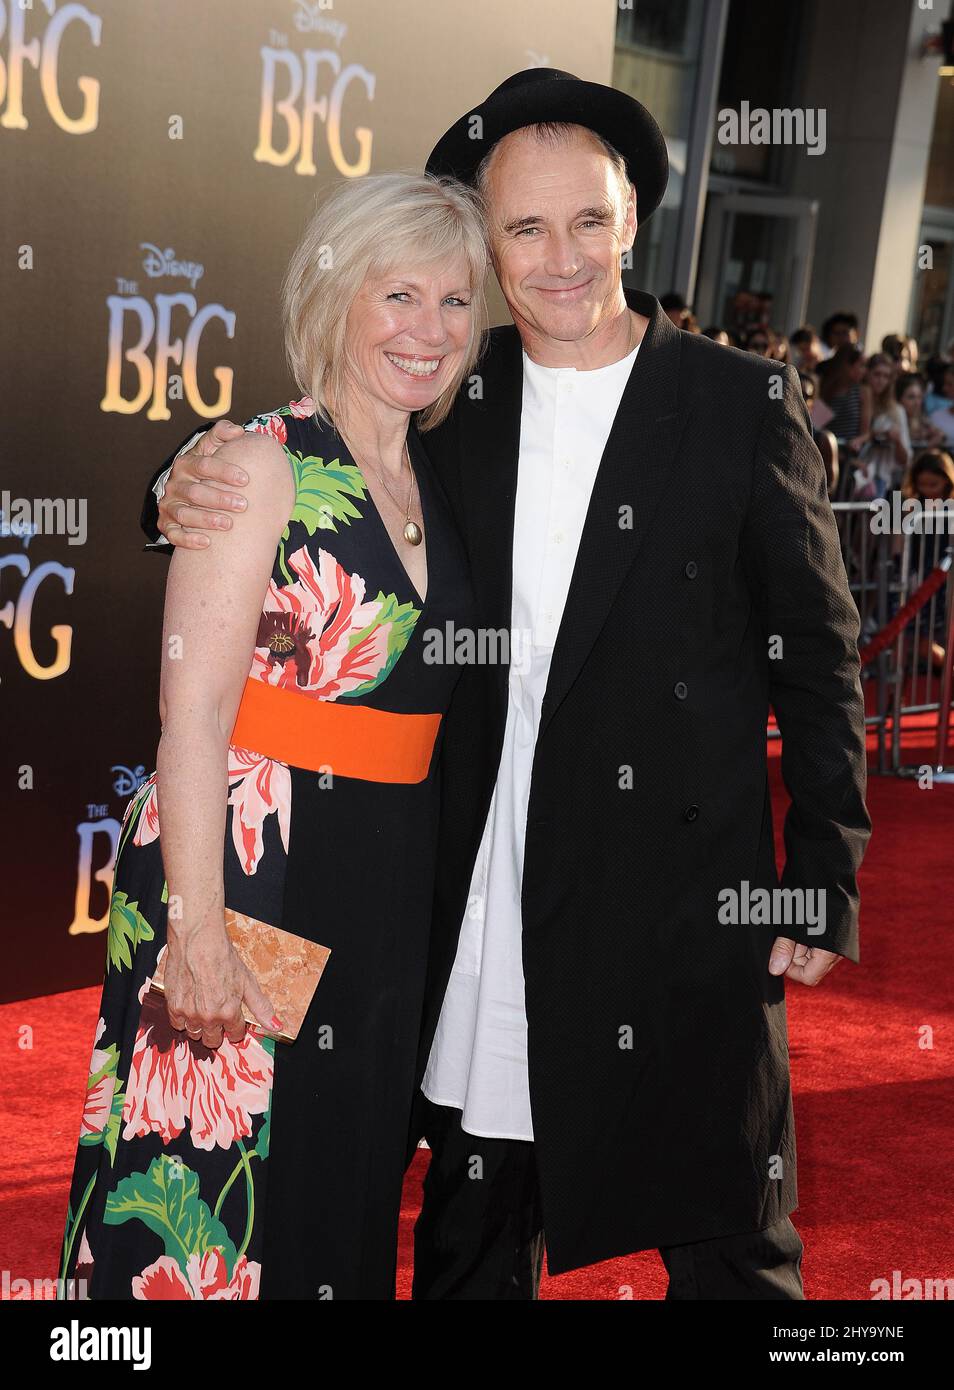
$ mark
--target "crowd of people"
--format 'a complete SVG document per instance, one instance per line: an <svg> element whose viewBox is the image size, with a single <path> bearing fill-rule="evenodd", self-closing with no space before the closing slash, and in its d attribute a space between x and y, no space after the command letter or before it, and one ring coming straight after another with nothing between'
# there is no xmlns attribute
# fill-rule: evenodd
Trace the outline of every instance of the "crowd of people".
<svg viewBox="0 0 954 1390"><path fill-rule="evenodd" d="M858 316L848 311L835 312L824 321L820 331L805 323L788 337L771 328L772 295L739 294L732 305L732 328L714 324L701 329L684 297L670 292L659 301L677 327L797 368L815 441L826 467L829 495L833 501L874 501L897 492L926 506L954 503L954 342L920 366L919 344L913 337L898 332L884 336L879 350L867 355L860 341ZM912 534L906 584L901 578L902 537L895 538L890 606L892 613L940 558L937 536ZM946 604L944 587L911 628L917 660L939 672L945 657ZM867 615L862 640L872 636L877 624L873 613ZM845 560L850 568L857 557L849 545Z"/></svg>
<svg viewBox="0 0 954 1390"><path fill-rule="evenodd" d="M732 328L713 324L701 329L685 299L675 292L662 296L661 304L677 327L794 366L799 373L815 440L826 466L831 499L847 501L879 499L895 491L922 501L954 499L954 342L920 366L917 340L900 332L885 335L879 351L867 355L860 341L857 315L839 310L827 318L819 331L807 323L787 337L770 327L771 296L740 295Z"/></svg>

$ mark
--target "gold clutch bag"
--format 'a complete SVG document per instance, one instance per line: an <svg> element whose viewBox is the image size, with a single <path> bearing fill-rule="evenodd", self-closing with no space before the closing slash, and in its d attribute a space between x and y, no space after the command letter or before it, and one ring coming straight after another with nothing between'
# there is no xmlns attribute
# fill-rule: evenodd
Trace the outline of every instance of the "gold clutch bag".
<svg viewBox="0 0 954 1390"><path fill-rule="evenodd" d="M242 1002L242 1013L246 1021L265 1035L286 1042L293 1042L297 1037L330 954L329 948L226 907L225 920L228 936L237 954L253 975L273 1006L277 1017L282 1020L283 1028L280 1032L264 1028ZM164 952L151 986L163 995L165 966L168 955Z"/></svg>

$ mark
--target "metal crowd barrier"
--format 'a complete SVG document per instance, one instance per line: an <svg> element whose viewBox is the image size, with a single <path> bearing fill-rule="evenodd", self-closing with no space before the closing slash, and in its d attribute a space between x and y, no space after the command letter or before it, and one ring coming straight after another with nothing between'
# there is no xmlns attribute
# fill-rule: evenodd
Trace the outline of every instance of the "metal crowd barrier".
<svg viewBox="0 0 954 1390"><path fill-rule="evenodd" d="M860 621L860 644L863 648L889 621L892 602L892 554L895 536L873 532L871 507L868 501L837 501L832 504L841 543L841 548L850 590L858 609ZM889 650L880 652L861 672L866 710L865 727L875 729L877 738L877 770L883 774L888 768L888 726L891 684L891 658Z"/></svg>
<svg viewBox="0 0 954 1390"><path fill-rule="evenodd" d="M947 747L954 682L954 536L939 529L935 535L873 531L871 505L869 501L832 502L849 586L859 613L861 648L872 642L936 568L947 569L946 580L918 610L902 630L862 667L867 727L877 732L877 772L912 776L924 764L932 766L935 779L954 780ZM911 767L902 763L902 735L905 719L936 712L935 728L929 729L930 745ZM780 737L776 728L769 728L768 738Z"/></svg>
<svg viewBox="0 0 954 1390"><path fill-rule="evenodd" d="M941 531L933 535L906 535L900 538L896 581L899 606L904 604L936 567L947 567L947 578L898 636L893 648L890 678L892 684L891 767L896 774L909 775L920 765L930 764L937 776L948 764L947 748L952 690L952 657L954 650L954 536ZM938 716L931 754L920 758L913 766L902 764L901 740L904 717L936 712Z"/></svg>

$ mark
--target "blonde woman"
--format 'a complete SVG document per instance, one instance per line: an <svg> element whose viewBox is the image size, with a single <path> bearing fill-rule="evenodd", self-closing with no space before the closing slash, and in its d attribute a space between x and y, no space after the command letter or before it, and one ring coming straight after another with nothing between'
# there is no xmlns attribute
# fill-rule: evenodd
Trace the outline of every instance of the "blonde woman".
<svg viewBox="0 0 954 1390"><path fill-rule="evenodd" d="M856 477L855 497L860 498L877 496L882 497L899 486L911 455L907 415L895 397L896 365L885 353L876 353L868 359L866 380L871 396L871 420L869 428L856 442L861 446Z"/></svg>
<svg viewBox="0 0 954 1390"><path fill-rule="evenodd" d="M106 974L59 1273L92 1299L393 1298L398 1219L426 965L437 829L437 764L441 723L460 669L425 652L425 632L473 622L465 555L417 434L440 422L480 351L486 254L476 196L451 180L394 174L347 182L323 204L294 255L284 286L285 339L300 398L257 416L221 451L248 480L248 503L212 548L175 550L165 602L157 768L127 810L115 872ZM261 1034L282 1022L229 943L223 921L226 906L331 947L331 957L297 1041L277 1044ZM165 1002L148 991L161 955L167 954ZM262 1028L245 1027L243 1001Z"/></svg>

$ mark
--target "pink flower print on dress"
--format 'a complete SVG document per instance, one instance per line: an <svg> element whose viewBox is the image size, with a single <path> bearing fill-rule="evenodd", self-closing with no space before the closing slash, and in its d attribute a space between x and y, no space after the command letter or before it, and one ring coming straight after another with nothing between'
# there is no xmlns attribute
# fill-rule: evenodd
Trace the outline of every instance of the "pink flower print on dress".
<svg viewBox="0 0 954 1390"><path fill-rule="evenodd" d="M131 1062L123 1111L123 1140L158 1133L165 1145L180 1137L188 1121L190 1142L199 1150L228 1149L239 1139L252 1135L252 1116L265 1114L269 1107L273 1075L273 1056L250 1031L236 1044L225 1037L220 1047L214 1050L172 1029L163 995L150 990L151 978L147 977L139 994L142 1010Z"/></svg>
<svg viewBox="0 0 954 1390"><path fill-rule="evenodd" d="M231 788L228 801L233 808L231 821L234 848L244 871L248 876L256 872L264 847L263 831L266 816L276 812L283 847L287 856L289 840L291 800L291 776L286 763L264 757L256 752L230 745L228 752L228 781Z"/></svg>
<svg viewBox="0 0 954 1390"><path fill-rule="evenodd" d="M276 439L279 444L284 445L287 441L287 428L281 415L276 413L257 417L257 419L247 427L247 432L255 432Z"/></svg>
<svg viewBox="0 0 954 1390"><path fill-rule="evenodd" d="M97 1026L89 1070L90 1081L102 1073L92 1086L88 1086L83 1116L81 1122L81 1139L91 1135L102 1136L110 1117L116 1082L115 1070L110 1067L111 1053L97 1046L105 1029L105 1019L100 1017Z"/></svg>
<svg viewBox="0 0 954 1390"><path fill-rule="evenodd" d="M385 605L380 601L365 601L365 580L358 574L348 574L332 555L320 549L318 568L306 548L301 546L287 562L298 578L291 585L279 586L273 580L269 582L250 675L269 684L305 692L323 700L334 700L375 679L387 665L390 621L378 622Z"/></svg>
<svg viewBox="0 0 954 1390"><path fill-rule="evenodd" d="M228 1280L224 1255L217 1246L202 1253L192 1253L187 1260L187 1274L183 1273L177 1261L170 1256L163 1255L132 1280L133 1298L146 1301L253 1300L258 1298L261 1268L257 1262L250 1262L243 1254L236 1262L232 1277Z"/></svg>
<svg viewBox="0 0 954 1390"><path fill-rule="evenodd" d="M142 785L131 803L130 808L141 805L141 809L138 813L138 821L133 838L134 845L143 846L157 839L160 832L157 778L158 774L154 772Z"/></svg>

